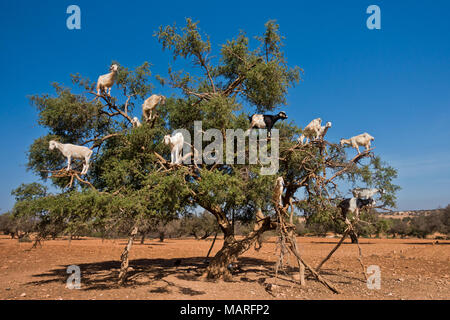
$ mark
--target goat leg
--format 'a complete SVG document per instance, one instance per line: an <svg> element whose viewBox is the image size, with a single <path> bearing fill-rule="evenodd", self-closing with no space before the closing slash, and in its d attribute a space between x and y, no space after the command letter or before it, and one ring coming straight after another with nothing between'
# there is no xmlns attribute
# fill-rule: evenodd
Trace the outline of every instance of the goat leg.
<svg viewBox="0 0 450 320"><path fill-rule="evenodd" d="M69 171L71 168L71 158L72 157L68 156L68 165L66 171Z"/></svg>

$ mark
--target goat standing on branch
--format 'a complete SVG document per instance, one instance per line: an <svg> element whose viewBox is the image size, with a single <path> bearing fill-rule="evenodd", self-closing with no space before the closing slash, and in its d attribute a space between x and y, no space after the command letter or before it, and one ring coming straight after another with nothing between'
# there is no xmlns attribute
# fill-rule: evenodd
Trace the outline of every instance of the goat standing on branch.
<svg viewBox="0 0 450 320"><path fill-rule="evenodd" d="M52 139L49 143L49 150L53 150L56 148L66 157L68 162L67 171L71 170L71 158L80 159L84 159L85 163L83 164L83 168L81 174L82 175L86 174L89 168L89 162L92 155L93 151L87 147L70 144L63 144Z"/></svg>
<svg viewBox="0 0 450 320"><path fill-rule="evenodd" d="M319 134L319 138L322 139L323 139L326 134L328 130L328 129L332 127L332 123L331 122L327 122L325 126L321 126Z"/></svg>
<svg viewBox="0 0 450 320"><path fill-rule="evenodd" d="M267 129L268 131L268 135L270 138L270 133L272 128L277 121L281 119L283 120L288 118L285 112L281 111L276 115L271 115L253 114L253 115L249 117L250 124L250 128L244 133L247 137L250 133L251 129L255 128L262 129Z"/></svg>
<svg viewBox="0 0 450 320"><path fill-rule="evenodd" d="M371 188L373 189L361 188L356 188L352 190L352 193L354 197L364 199L372 198L376 193L380 193L380 194L384 193L384 190L383 189Z"/></svg>
<svg viewBox="0 0 450 320"><path fill-rule="evenodd" d="M340 142L341 148L345 145L349 145L357 150L358 154L360 154L359 146L364 146L366 150L369 150L371 146L371 141L373 141L374 137L367 133L364 133L357 136L352 137L349 139L341 139Z"/></svg>
<svg viewBox="0 0 450 320"><path fill-rule="evenodd" d="M298 140L302 145L308 144L310 140L314 139L317 140L324 137L329 128L332 126L331 122L327 122L325 126L321 126L322 121L321 118L317 118L313 120L304 128L303 133ZM304 143L305 137L306 139L306 143Z"/></svg>
<svg viewBox="0 0 450 320"><path fill-rule="evenodd" d="M141 123L137 117L134 117L131 122L131 123L133 127L133 128L140 127L141 127L142 124Z"/></svg>
<svg viewBox="0 0 450 320"><path fill-rule="evenodd" d="M170 147L171 151L171 164L177 164L181 163L182 158L181 156L184 143L184 138L181 132L179 132L172 136L168 135L164 136L164 143Z"/></svg>
<svg viewBox="0 0 450 320"><path fill-rule="evenodd" d="M354 197L352 198L344 199L338 204L338 208L342 209L341 210L342 215L347 225L350 225L350 222L347 217L347 213L354 213L357 218L359 217L359 213L362 208L368 207L372 207L376 205L376 201L372 198L364 199Z"/></svg>
<svg viewBox="0 0 450 320"><path fill-rule="evenodd" d="M152 113L158 104L165 104L166 98L162 95L157 95L155 94L150 96L150 97L146 99L142 106L142 110L143 116L146 122L148 122L152 120Z"/></svg>
<svg viewBox="0 0 450 320"><path fill-rule="evenodd" d="M96 89L97 89L97 96L100 96L103 91L110 96L111 89L115 82L119 66L117 64L113 64L110 68L110 73L99 76Z"/></svg>

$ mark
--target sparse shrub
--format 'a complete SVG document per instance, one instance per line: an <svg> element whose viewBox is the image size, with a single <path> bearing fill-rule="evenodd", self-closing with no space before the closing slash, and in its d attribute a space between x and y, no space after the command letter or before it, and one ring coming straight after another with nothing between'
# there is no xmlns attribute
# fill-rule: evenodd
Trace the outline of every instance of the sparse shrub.
<svg viewBox="0 0 450 320"><path fill-rule="evenodd" d="M189 236L193 236L197 239L206 239L211 235L219 231L219 227L216 219L210 212L204 211L199 215L192 215L183 217L182 222L181 232Z"/></svg>
<svg viewBox="0 0 450 320"><path fill-rule="evenodd" d="M391 219L393 220L391 228L386 232L394 237L400 236L402 239L410 233L410 228L406 219Z"/></svg>
<svg viewBox="0 0 450 320"><path fill-rule="evenodd" d="M303 221L299 221L298 218L295 224L296 230L296 234L300 236L305 236L308 232L308 228L307 230L306 223Z"/></svg>

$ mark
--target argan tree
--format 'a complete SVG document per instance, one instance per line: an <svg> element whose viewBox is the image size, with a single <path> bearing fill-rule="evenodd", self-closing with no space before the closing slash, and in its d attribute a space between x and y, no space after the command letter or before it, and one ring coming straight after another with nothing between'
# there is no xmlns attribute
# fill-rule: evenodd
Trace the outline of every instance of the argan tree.
<svg viewBox="0 0 450 320"><path fill-rule="evenodd" d="M296 141L302 130L290 121L277 122L279 142L279 170L270 176L261 174L262 163L240 162L234 137L227 137L227 129L248 130L248 115L255 111L273 113L280 107L286 107L288 90L301 80L302 68L288 66L278 25L273 21L267 22L261 36L251 39L242 32L215 51L209 38L200 31L197 23L187 18L185 27L163 26L153 34L164 50L186 65L178 72L170 67L166 76L157 75L152 81L149 62L132 70L120 65L116 84L112 89L112 95L98 95L92 90L95 84L80 75L73 75L72 88L54 84L56 94L31 96L31 101L39 113L39 124L48 129L48 134L35 140L29 150L28 168L58 188L60 192L31 200L26 200L30 208L28 214L39 214L43 225L57 223L68 229L86 225L105 232L112 229L126 231L131 237L122 257L121 283L126 277L129 250L140 225L158 217L165 220L201 209L213 214L224 237L223 246L211 260L206 271L208 276L214 278L230 277L227 265L251 247L264 232L278 229L283 218L301 211L316 222L337 221L336 203L345 191L338 184L364 184L384 188L383 205L394 206L396 186L390 182L397 176L395 170L387 166L370 151L350 159L338 145L323 140L303 146ZM191 160L179 165L170 165L170 150L163 142L163 137L177 129L184 129L194 136L216 128L224 140L223 145L232 144L231 155L223 149L211 152L202 159L194 150L183 158ZM81 177L78 166L70 171L63 170L65 158L47 148L51 138L62 142L88 146L94 150L88 175ZM139 112L142 101L152 93L154 80L170 88L172 93L164 105L157 105L156 115L150 122L136 128L131 127L131 119ZM235 219L255 220L253 230L241 240L236 239L233 226ZM274 183L277 176L283 176L285 183L282 205L278 209L273 199ZM204 137L195 147L206 151L208 146L218 136ZM275 154L276 132L270 138L264 137L270 154ZM202 121L202 132L195 131L195 121ZM250 143L245 143L245 153L248 160ZM207 157L224 161L206 161Z"/></svg>

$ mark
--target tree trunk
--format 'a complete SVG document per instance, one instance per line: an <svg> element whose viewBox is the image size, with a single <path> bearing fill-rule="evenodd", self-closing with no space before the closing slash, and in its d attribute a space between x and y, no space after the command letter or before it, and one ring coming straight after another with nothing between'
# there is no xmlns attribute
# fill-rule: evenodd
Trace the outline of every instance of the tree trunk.
<svg viewBox="0 0 450 320"><path fill-rule="evenodd" d="M358 243L358 238L357 234L353 231L352 230L349 234L349 235L351 239L351 243L355 244Z"/></svg>
<svg viewBox="0 0 450 320"><path fill-rule="evenodd" d="M305 266L302 261L298 258L297 257L299 255L298 251L296 238L293 230L291 229L288 234L289 239L290 237L290 241L291 250L294 254L296 256L298 265L299 269L299 281L301 286L305 286L306 285L305 278ZM289 220L292 221L292 220L293 219Z"/></svg>
<svg viewBox="0 0 450 320"><path fill-rule="evenodd" d="M237 257L239 253L239 248L235 239L233 235L225 238L224 241L223 246L216 254L212 259L207 269L207 274L208 278L217 279L222 278L225 280L231 280L231 274L228 268L229 264L233 262Z"/></svg>
<svg viewBox="0 0 450 320"><path fill-rule="evenodd" d="M246 238L242 240L238 241L235 239L234 235L230 235L225 238L223 246L212 259L207 269L208 278L213 278L215 279L222 278L225 280L231 280L231 274L228 268L229 264L235 262L238 256L248 250L256 239L257 238Z"/></svg>
<svg viewBox="0 0 450 320"><path fill-rule="evenodd" d="M141 236L140 244L144 244L146 235L146 233L142 233L142 238Z"/></svg>
<svg viewBox="0 0 450 320"><path fill-rule="evenodd" d="M211 252L213 248L218 235L218 232L216 232L214 238L210 247L207 254L206 259L208 259Z"/></svg>
<svg viewBox="0 0 450 320"><path fill-rule="evenodd" d="M256 222L253 231L248 234L244 239L238 241L235 238L233 230L230 223L229 228L225 228L221 225L222 230L224 233L224 241L223 246L212 259L206 271L207 277L215 279L222 278L226 280L231 279L231 274L228 268L228 264L235 262L238 256L247 251L254 243L257 239L257 237L266 231L275 229L275 225L272 224L269 217L264 217L261 211L259 209L256 214Z"/></svg>
<svg viewBox="0 0 450 320"><path fill-rule="evenodd" d="M125 283L128 270L129 263L128 256L132 246L134 240L138 231L138 227L134 226L132 230L127 244L121 256L121 267L119 275L119 282L118 280L119 285L123 285Z"/></svg>
<svg viewBox="0 0 450 320"><path fill-rule="evenodd" d="M292 239L288 237L287 239L291 246L291 251L297 258L298 259L300 264L309 269L310 272L315 276L317 280L323 284L333 292L335 293L339 293L339 292L336 288L323 278L310 266L300 257L297 250L292 250L292 248L295 248L295 246Z"/></svg>
<svg viewBox="0 0 450 320"><path fill-rule="evenodd" d="M301 287L306 285L305 278L305 265L299 260L301 259L297 259L297 261L299 269L299 279ZM293 228L289 232L289 236L292 240L292 244L293 248L292 249L298 252L296 236L296 235ZM292 198L290 195L289 200L290 209L290 213L289 224L294 225L293 219L294 213L294 208L292 200Z"/></svg>

